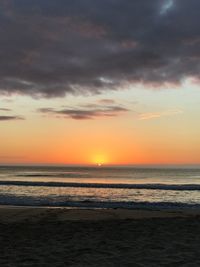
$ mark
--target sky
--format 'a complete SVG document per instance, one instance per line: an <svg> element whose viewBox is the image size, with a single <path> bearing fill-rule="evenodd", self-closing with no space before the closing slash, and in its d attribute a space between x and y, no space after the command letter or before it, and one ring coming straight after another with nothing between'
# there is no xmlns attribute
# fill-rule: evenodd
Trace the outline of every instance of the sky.
<svg viewBox="0 0 200 267"><path fill-rule="evenodd" d="M0 164L147 164L200 164L200 126L199 122L200 106L200 39L199 16L200 2L196 0L132 0L65 0L1 0L0 5Z"/></svg>

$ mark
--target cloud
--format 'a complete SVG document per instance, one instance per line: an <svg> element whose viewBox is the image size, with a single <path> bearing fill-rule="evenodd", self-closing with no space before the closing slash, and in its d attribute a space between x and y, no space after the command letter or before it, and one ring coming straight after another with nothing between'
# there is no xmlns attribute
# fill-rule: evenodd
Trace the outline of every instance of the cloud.
<svg viewBox="0 0 200 267"><path fill-rule="evenodd" d="M200 1L194 0L156 0L152 1L142 0L138 1L118 0L78 0L74 1L66 0L50 0L46 1L36 0L0 0L0 34L1 38L0 47L0 94L10 95L14 93L30 95L40 97L53 97L62 96L68 93L78 94L99 93L103 90L110 90L123 88L123 84L146 83L161 85L167 83L174 83L178 84L184 79L191 77L199 78L200 56L200 39L199 17Z"/></svg>
<svg viewBox="0 0 200 267"><path fill-rule="evenodd" d="M4 121L19 120L24 120L24 118L19 116L5 116L1 115L0 117L0 121Z"/></svg>
<svg viewBox="0 0 200 267"><path fill-rule="evenodd" d="M24 120L24 118L20 116L18 116L8 115L10 116L6 115L0 115L0 121L4 121L19 120ZM0 111L4 113L5 114L5 112L11 112L12 110L8 108L0 108Z"/></svg>
<svg viewBox="0 0 200 267"><path fill-rule="evenodd" d="M4 111L8 112L12 110L11 109L5 108L0 108L0 111Z"/></svg>
<svg viewBox="0 0 200 267"><path fill-rule="evenodd" d="M125 108L120 106L104 106L92 104L93 105L87 105L83 107L71 108L66 108L58 110L51 108L40 108L38 111L45 114L52 115L56 117L63 118L69 118L77 120L82 120L99 118L108 117L113 117L121 115L123 113L128 111L129 110Z"/></svg>
<svg viewBox="0 0 200 267"><path fill-rule="evenodd" d="M163 15L167 13L172 7L173 9L174 1L172 0L165 0L163 3L162 8L161 6L160 14Z"/></svg>
<svg viewBox="0 0 200 267"><path fill-rule="evenodd" d="M101 104L114 104L115 102L115 100L111 99L100 99L99 102Z"/></svg>
<svg viewBox="0 0 200 267"><path fill-rule="evenodd" d="M148 120L164 117L173 116L178 114L182 114L183 112L183 111L179 109L174 109L176 110L169 110L161 112L145 113L139 114L138 119L141 120Z"/></svg>

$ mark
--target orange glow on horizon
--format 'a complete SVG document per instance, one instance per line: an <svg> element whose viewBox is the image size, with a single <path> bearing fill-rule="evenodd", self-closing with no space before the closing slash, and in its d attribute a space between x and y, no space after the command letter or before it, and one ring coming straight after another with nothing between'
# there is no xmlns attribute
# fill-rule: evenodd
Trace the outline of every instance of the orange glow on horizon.
<svg viewBox="0 0 200 267"><path fill-rule="evenodd" d="M171 131L171 121L166 124L157 121L147 122L136 121L137 125L133 128L129 118L125 121L115 120L111 123L106 120L98 121L69 121L55 120L51 123L46 119L42 118L39 124L36 120L33 125L31 120L19 122L27 125L23 127L18 127L18 122L9 123L2 127L0 132L1 140L4 140L1 145L0 158L0 164L47 164L80 165L89 165L98 166L99 163L103 166L112 165L131 165L154 164L200 164L200 149L199 136L196 132L196 128L192 128L195 134L190 135L190 128L187 132L183 126L180 134L180 125L174 122L173 127L173 131Z"/></svg>
<svg viewBox="0 0 200 267"><path fill-rule="evenodd" d="M97 154L93 156L92 155L90 163L100 166L107 164L108 164L110 163L108 159L108 156L105 154Z"/></svg>

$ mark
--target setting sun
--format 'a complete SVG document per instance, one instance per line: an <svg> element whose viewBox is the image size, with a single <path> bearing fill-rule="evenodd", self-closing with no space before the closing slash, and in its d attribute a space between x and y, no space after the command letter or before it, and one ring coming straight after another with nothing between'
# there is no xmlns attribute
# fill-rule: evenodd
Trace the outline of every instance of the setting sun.
<svg viewBox="0 0 200 267"><path fill-rule="evenodd" d="M92 160L92 163L100 167L103 165L108 164L109 160L108 162L108 157L106 155L102 154L97 154L99 155L95 155Z"/></svg>

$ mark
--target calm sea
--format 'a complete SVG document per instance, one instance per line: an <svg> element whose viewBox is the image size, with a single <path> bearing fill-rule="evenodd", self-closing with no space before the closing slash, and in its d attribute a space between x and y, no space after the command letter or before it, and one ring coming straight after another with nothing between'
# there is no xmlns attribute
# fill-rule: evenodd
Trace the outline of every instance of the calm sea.
<svg viewBox="0 0 200 267"><path fill-rule="evenodd" d="M136 168L106 168L102 167L98 168L76 167L0 167L0 205L7 205L44 206L53 206L103 208L183 208L187 207L192 208L200 207L200 169L192 169Z"/></svg>

